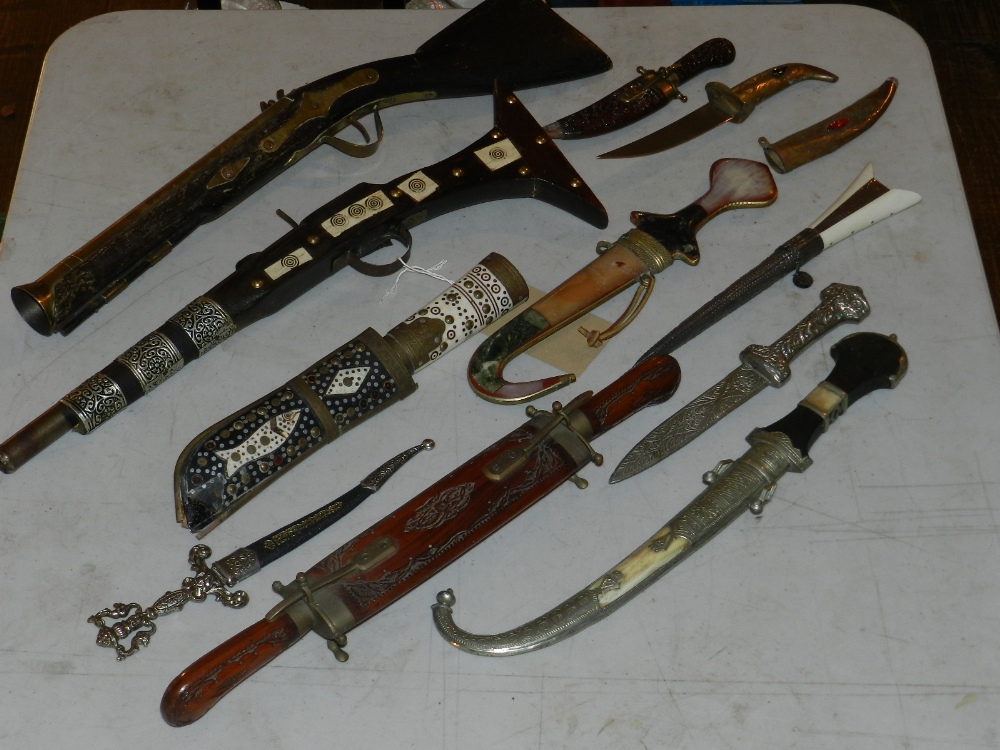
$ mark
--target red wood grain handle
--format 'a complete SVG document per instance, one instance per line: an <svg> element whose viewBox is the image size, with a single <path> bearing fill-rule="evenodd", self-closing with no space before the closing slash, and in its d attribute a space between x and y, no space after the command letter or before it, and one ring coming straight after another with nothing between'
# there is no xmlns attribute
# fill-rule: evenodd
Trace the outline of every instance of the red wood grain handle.
<svg viewBox="0 0 1000 750"><path fill-rule="evenodd" d="M302 635L288 614L282 614L273 621L261 620L230 639L196 661L176 677L167 688L161 700L160 711L165 722L172 726L184 726L199 720L225 695L296 642Z"/></svg>
<svg viewBox="0 0 1000 750"><path fill-rule="evenodd" d="M663 356L648 359L636 365L580 406L580 410L588 419L593 427L595 437L609 430L622 421L646 406L662 402L672 396L680 382L680 366L672 356Z"/></svg>

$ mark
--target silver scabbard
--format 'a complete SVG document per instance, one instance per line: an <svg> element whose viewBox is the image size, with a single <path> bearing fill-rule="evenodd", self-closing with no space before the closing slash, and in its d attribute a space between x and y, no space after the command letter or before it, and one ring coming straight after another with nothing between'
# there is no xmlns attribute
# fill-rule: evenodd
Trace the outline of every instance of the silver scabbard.
<svg viewBox="0 0 1000 750"><path fill-rule="evenodd" d="M784 434L759 430L747 437L752 446L739 460L721 463L704 477L708 487L642 545L584 589L543 615L514 629L495 634L473 634L457 626L452 615L456 599L451 589L440 592L432 608L434 622L440 634L452 645L466 652L483 656L506 656L520 654L546 647L571 636L605 617L657 580L747 510L758 512L773 493L777 482L787 471L802 472L811 464L811 459L801 454Z"/></svg>

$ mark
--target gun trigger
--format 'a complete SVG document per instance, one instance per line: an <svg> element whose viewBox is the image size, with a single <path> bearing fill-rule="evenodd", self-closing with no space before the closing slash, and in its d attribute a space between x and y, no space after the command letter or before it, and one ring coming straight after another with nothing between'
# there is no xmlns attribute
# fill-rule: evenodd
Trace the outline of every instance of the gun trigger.
<svg viewBox="0 0 1000 750"><path fill-rule="evenodd" d="M387 246L393 241L397 241L405 246L405 252L395 260L387 264L379 265L366 262L359 257L353 252L346 253L346 262L355 270L367 276L376 277L388 276L401 270L410 259L412 247L412 238L408 230L402 227L389 227L384 235L378 239L377 244L373 243L368 246L369 251Z"/></svg>
<svg viewBox="0 0 1000 750"><path fill-rule="evenodd" d="M382 142L384 134L384 129L378 109L373 112L376 134L376 140L372 143L366 130L358 120L350 120L349 123L361 131L365 138L366 144L356 144L334 135L323 136L318 139L320 143L325 143L350 156L357 158L365 158L375 153Z"/></svg>
<svg viewBox="0 0 1000 750"><path fill-rule="evenodd" d="M285 221L293 228L297 228L301 225L296 221L285 212L281 209L276 209L276 213L279 217Z"/></svg>

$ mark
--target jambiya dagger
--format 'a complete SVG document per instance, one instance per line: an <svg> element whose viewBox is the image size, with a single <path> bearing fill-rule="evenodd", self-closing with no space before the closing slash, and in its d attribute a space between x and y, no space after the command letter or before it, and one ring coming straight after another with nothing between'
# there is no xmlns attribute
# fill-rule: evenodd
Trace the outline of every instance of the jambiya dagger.
<svg viewBox="0 0 1000 750"><path fill-rule="evenodd" d="M894 338L872 333L856 333L842 340L830 350L836 364L832 372L785 417L747 436L751 448L737 461L723 461L704 477L709 487L627 557L575 595L535 620L503 633L480 635L463 630L454 623L453 613L456 597L451 589L439 592L432 617L440 634L455 647L480 656L509 656L536 650L562 641L614 612L710 540L746 511L758 514L774 494L778 480L787 472L802 472L813 463L808 453L819 436L856 401L876 389L894 388L907 372L907 357Z"/></svg>
<svg viewBox="0 0 1000 750"><path fill-rule="evenodd" d="M327 444L412 394L418 388L413 375L510 311L528 296L528 287L515 267L503 256L493 253L384 336L369 328L276 389L202 431L184 448L177 460L174 473L174 487L177 521L201 538L271 484Z"/></svg>
<svg viewBox="0 0 1000 750"><path fill-rule="evenodd" d="M601 462L590 442L648 404L661 402L675 392L680 371L673 357L652 358L635 367L598 393L585 392L564 407L556 402L551 413L529 408L530 420L490 446L297 577L294 583L273 587L284 599L264 618L198 660L174 679L161 700L161 714L167 723L177 726L189 724L200 718L227 693L313 629L325 639L337 658L345 661L346 633L415 588L567 480L586 486L576 473L590 462Z"/></svg>
<svg viewBox="0 0 1000 750"><path fill-rule="evenodd" d="M165 615L181 611L188 602L201 602L212 596L226 607L241 608L250 601L246 591L230 589L313 538L355 509L385 484L393 474L420 452L433 449L435 441L426 439L419 444L409 448L384 463L354 487L338 498L254 542L240 548L209 565L212 550L204 544L195 545L189 552L188 561L195 575L184 579L180 589L167 592L144 610L138 603L117 603L88 618L98 628L97 645L115 649L117 660L121 661L149 644L157 629L154 621Z"/></svg>
<svg viewBox="0 0 1000 750"><path fill-rule="evenodd" d="M402 260L408 259L411 242L409 228L440 215L481 202L506 198L531 197L550 203L600 228L607 226L607 214L601 203L516 97L497 82L494 92L495 127L468 147L442 161L380 185L361 183L317 210L272 245L239 261L233 274L195 300L0 446L0 469L9 474L70 431L90 432L241 329L279 310L347 265L367 275L384 275L400 270L401 259L379 267L361 259L395 239L407 246Z"/></svg>

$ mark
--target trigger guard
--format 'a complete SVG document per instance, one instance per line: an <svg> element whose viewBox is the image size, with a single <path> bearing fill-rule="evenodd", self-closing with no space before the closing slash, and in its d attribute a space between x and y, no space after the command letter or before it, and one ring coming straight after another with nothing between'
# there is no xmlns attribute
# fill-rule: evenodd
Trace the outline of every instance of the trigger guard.
<svg viewBox="0 0 1000 750"><path fill-rule="evenodd" d="M387 241L397 240L405 244L405 252L390 263L380 265L367 262L359 258L352 251L346 254L347 264L355 270L364 275L372 277L383 277L399 272L410 259L412 247L412 238L406 229L400 229L396 234L386 237Z"/></svg>

